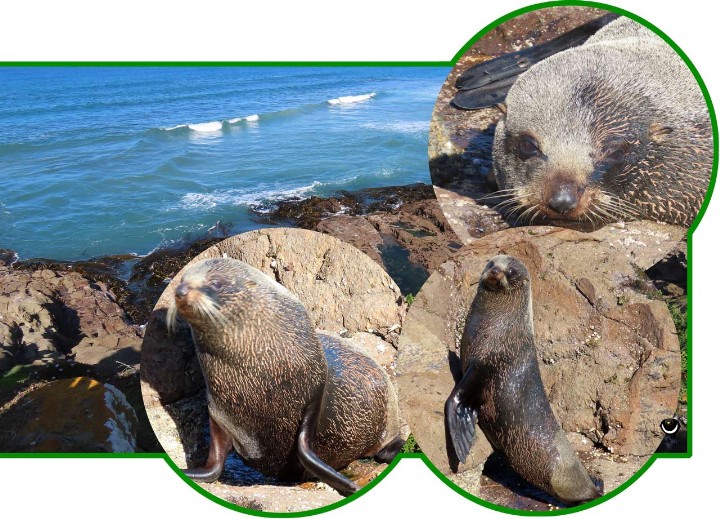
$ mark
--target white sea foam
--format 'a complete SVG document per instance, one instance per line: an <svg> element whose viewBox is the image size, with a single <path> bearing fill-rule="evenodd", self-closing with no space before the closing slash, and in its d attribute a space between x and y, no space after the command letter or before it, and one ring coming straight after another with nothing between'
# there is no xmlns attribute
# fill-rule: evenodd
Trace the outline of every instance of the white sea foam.
<svg viewBox="0 0 720 519"><path fill-rule="evenodd" d="M389 177L395 174L396 173L395 169L391 168L382 168L374 174L377 177Z"/></svg>
<svg viewBox="0 0 720 519"><path fill-rule="evenodd" d="M210 193L188 193L182 196L179 202L179 208L186 210L209 210L218 206L235 205L248 205L276 201L295 196L300 197L311 191L323 183L316 181L309 185L291 189L275 189L269 188L248 192L247 190L237 189L217 190Z"/></svg>
<svg viewBox="0 0 720 519"><path fill-rule="evenodd" d="M201 133L216 132L222 130L222 122L218 121L212 121L210 122L201 123L195 124L187 124L188 128L192 130Z"/></svg>
<svg viewBox="0 0 720 519"><path fill-rule="evenodd" d="M229 124L235 124L239 123L243 121L250 122L255 122L259 120L259 115L257 114L247 116L228 119L226 122Z"/></svg>
<svg viewBox="0 0 720 519"><path fill-rule="evenodd" d="M344 96L332 99L327 100L328 105L339 105L352 104L366 101L376 96L376 93L371 93L352 96Z"/></svg>
<svg viewBox="0 0 720 519"><path fill-rule="evenodd" d="M363 127L386 132L399 133L411 135L427 135L429 129L429 125L427 121L388 121L390 122L376 123L366 123L362 125Z"/></svg>
<svg viewBox="0 0 720 519"><path fill-rule="evenodd" d="M200 123L192 124L181 124L173 126L160 128L165 131L171 131L183 129L188 129L200 133L208 133L217 132L222 130L223 123L220 121L213 121L209 122Z"/></svg>

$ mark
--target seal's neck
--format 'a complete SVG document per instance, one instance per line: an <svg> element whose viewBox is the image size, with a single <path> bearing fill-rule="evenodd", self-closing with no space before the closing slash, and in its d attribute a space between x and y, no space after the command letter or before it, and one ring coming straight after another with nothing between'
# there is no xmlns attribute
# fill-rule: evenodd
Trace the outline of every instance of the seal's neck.
<svg viewBox="0 0 720 519"><path fill-rule="evenodd" d="M479 331L486 330L491 331L494 336L503 337L503 343L520 345L532 340L534 334L532 300L530 286L511 291L492 292L481 288L474 303L473 314L479 316L478 325Z"/></svg>

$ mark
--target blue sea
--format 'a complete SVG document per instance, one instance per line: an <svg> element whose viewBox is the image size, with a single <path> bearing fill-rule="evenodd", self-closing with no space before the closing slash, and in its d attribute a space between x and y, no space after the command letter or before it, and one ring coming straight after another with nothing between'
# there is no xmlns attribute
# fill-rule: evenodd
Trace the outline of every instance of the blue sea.
<svg viewBox="0 0 720 519"><path fill-rule="evenodd" d="M127 253L146 254L159 247L205 233L220 220L239 232L261 227L250 219L249 206L294 197L325 196L341 191L430 181L427 157L428 126L435 100L449 69L437 67L72 67L62 68L32 67L28 68L0 68L0 247L14 250L23 258L39 257L72 260Z"/></svg>

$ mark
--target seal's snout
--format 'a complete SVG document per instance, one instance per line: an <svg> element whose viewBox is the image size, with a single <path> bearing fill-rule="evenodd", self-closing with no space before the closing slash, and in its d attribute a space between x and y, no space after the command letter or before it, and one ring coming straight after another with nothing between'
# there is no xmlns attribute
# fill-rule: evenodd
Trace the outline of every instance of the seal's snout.
<svg viewBox="0 0 720 519"><path fill-rule="evenodd" d="M205 296L202 286L197 284L194 279L189 279L183 278L182 282L177 287L175 291L175 303L181 313L186 312L187 308L199 304Z"/></svg>
<svg viewBox="0 0 720 519"><path fill-rule="evenodd" d="M494 278L499 280L503 278L504 278L504 274L503 270L499 267L498 266L494 266L489 270L488 275L489 277Z"/></svg>
<svg viewBox="0 0 720 519"><path fill-rule="evenodd" d="M493 291L499 291L506 287L508 284L504 269L497 265L495 265L485 271L482 277L481 282L484 288Z"/></svg>
<svg viewBox="0 0 720 519"><path fill-rule="evenodd" d="M175 331L176 321L178 313L187 319L188 315L188 310L190 306L192 306L197 297L193 295L193 287L184 278L175 290L174 296L174 300L169 306L166 318L168 329L171 332Z"/></svg>
<svg viewBox="0 0 720 519"><path fill-rule="evenodd" d="M565 183L559 186L559 187L551 196L548 201L548 204L551 209L563 215L575 209L578 205L578 189L573 185Z"/></svg>
<svg viewBox="0 0 720 519"><path fill-rule="evenodd" d="M189 294L190 288L187 283L183 283L185 282L179 284L175 292L175 297L178 298L185 298Z"/></svg>

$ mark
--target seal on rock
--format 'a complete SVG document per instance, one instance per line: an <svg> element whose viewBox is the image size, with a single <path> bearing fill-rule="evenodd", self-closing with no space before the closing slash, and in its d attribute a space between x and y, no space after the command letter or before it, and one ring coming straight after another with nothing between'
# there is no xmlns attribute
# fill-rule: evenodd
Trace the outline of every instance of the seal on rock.
<svg viewBox="0 0 720 519"><path fill-rule="evenodd" d="M172 327L178 313L189 323L206 384L210 426L210 448L207 462L203 467L185 470L188 477L207 482L216 481L221 475L226 457L233 447L248 465L272 477L293 482L313 475L347 496L360 488L337 471L357 458L374 456L383 463L392 460L404 443L399 431L396 395L388 376L370 357L332 337L320 336L316 333L306 310L296 296L258 270L241 261L227 258L213 258L190 265L175 292L175 304L168 309L167 321Z"/></svg>
<svg viewBox="0 0 720 519"><path fill-rule="evenodd" d="M505 457L512 468L528 482L567 503L583 502L597 498L601 494L570 445L551 408L541 380L534 340L530 278L524 263L513 257L501 255L492 258L485 267L480 279L480 286L467 319L460 349L463 376L452 391L445 404L445 419L447 434L458 460L464 462L474 441L477 422L493 448Z"/></svg>
<svg viewBox="0 0 720 519"><path fill-rule="evenodd" d="M708 188L713 162L713 138L710 118L703 94L693 74L673 48L651 31L634 21L621 17L603 27L583 44L549 56L521 73L507 93L504 107L505 115L497 124L493 147L493 167L499 188L497 195L504 199L498 208L511 208L507 215L522 221L571 226L600 226L610 222L631 219L647 219L689 227L699 211Z"/></svg>

